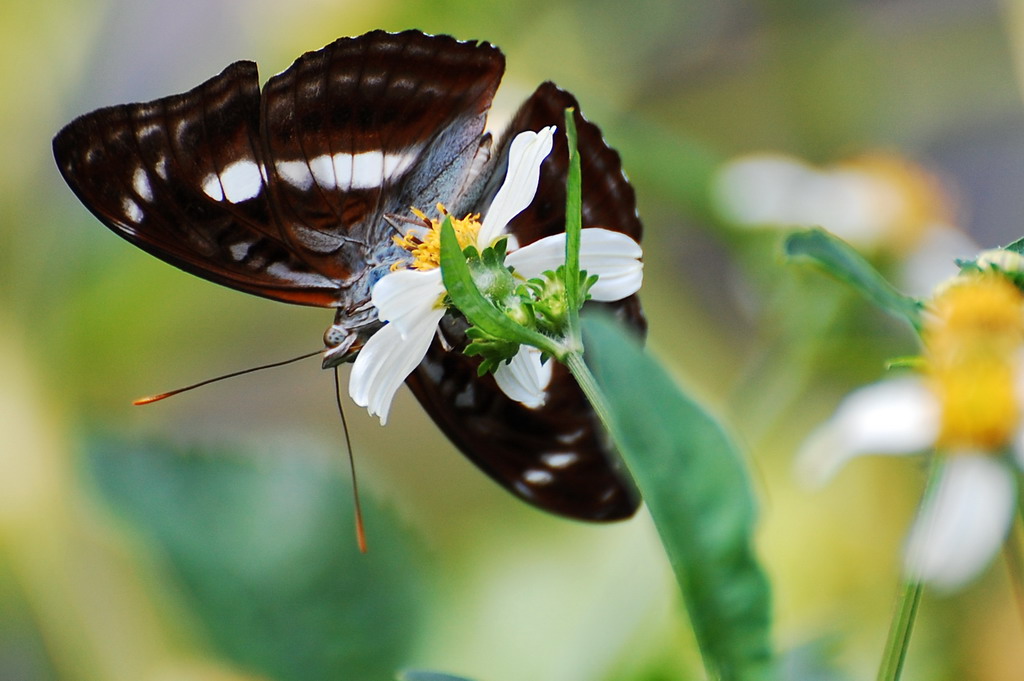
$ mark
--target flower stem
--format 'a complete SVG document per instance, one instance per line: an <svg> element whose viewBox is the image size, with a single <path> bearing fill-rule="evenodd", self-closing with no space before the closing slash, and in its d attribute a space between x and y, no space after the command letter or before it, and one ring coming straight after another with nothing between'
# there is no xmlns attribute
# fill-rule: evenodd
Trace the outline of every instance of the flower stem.
<svg viewBox="0 0 1024 681"><path fill-rule="evenodd" d="M1021 498L1024 488L1021 483L1021 479L1018 474L1016 477L1018 490L1017 501L1017 516L1010 529L1007 541L1004 545L1003 553L1007 564L1009 575L1016 599L1019 613L1024 622L1024 544L1022 544L1021 531L1022 522L1024 522L1024 502Z"/></svg>
<svg viewBox="0 0 1024 681"><path fill-rule="evenodd" d="M611 410L603 392L599 388L593 375L585 363L581 352L577 351L567 352L561 361L568 368L607 431L611 434L615 432L612 428Z"/></svg>
<svg viewBox="0 0 1024 681"><path fill-rule="evenodd" d="M918 580L905 581L902 590L897 600L884 655L877 678L878 681L897 681L900 677L904 663L923 587L922 583Z"/></svg>
<svg viewBox="0 0 1024 681"><path fill-rule="evenodd" d="M877 681L897 681L900 677L906 657L911 635L923 589L923 585L920 579L915 576L904 581L902 590L897 599L885 649L877 677ZM938 458L933 455L930 462L924 494L926 499L938 483L941 468L938 464Z"/></svg>

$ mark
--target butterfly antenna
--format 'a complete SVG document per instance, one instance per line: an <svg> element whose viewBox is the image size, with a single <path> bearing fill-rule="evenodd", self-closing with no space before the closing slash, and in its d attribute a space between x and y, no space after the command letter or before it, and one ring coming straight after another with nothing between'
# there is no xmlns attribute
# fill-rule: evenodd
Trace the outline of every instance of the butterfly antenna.
<svg viewBox="0 0 1024 681"><path fill-rule="evenodd" d="M357 480L353 451L346 419L342 404L340 381L337 367L334 367L334 374L336 402L342 425L350 466L353 494L356 536L360 552L365 554L367 550L367 544Z"/></svg>
<svg viewBox="0 0 1024 681"><path fill-rule="evenodd" d="M405 236L409 229L413 227L424 228L424 222L416 218L389 213L385 213L382 217L385 222L400 236Z"/></svg>
<svg viewBox="0 0 1024 681"><path fill-rule="evenodd" d="M140 398L133 401L133 405L147 405L190 390L223 380L266 369L287 365L322 353L322 348L318 350L285 360L271 363L234 372L220 376L204 380L188 386L155 395Z"/></svg>

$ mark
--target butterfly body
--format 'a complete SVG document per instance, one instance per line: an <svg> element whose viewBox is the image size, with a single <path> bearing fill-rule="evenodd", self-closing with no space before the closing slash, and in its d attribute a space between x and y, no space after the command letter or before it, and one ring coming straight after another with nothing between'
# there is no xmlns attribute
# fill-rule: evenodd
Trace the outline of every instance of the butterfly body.
<svg viewBox="0 0 1024 681"><path fill-rule="evenodd" d="M370 301L375 282L411 257L392 238L413 207L428 210L442 202L456 216L485 211L504 177L509 142L516 133L561 123L562 110L576 99L550 84L543 84L517 114L508 130L496 143L484 129L486 116L504 69L504 57L496 47L410 31L396 34L374 31L306 54L260 88L255 63L237 62L191 91L145 103L106 107L76 119L55 136L54 152L61 174L82 202L113 232L170 264L219 284L283 302L335 308L335 320L325 335L325 368L351 360L381 324ZM476 378L474 361L450 349L465 342L457 323L449 323L408 383L425 408L466 455L511 492L546 510L586 520L607 520L631 516L639 501L584 399L566 373L557 371L544 408L530 409L505 397L488 377ZM599 130L577 114L584 179L584 225L600 225L640 239L634 194L622 173L618 155L605 144ZM565 139L560 134L550 159L544 163L537 199L508 228L521 245L564 230ZM642 330L644 321L635 297L610 305L624 319Z"/></svg>

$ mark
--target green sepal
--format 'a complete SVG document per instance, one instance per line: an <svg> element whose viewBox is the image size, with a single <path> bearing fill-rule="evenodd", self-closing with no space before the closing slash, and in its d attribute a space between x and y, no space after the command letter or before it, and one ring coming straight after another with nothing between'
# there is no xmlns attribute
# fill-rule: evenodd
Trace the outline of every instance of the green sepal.
<svg viewBox="0 0 1024 681"><path fill-rule="evenodd" d="M556 341L540 333L517 324L510 319L482 294L474 280L465 256L458 243L450 218L446 217L441 229L441 249L440 254L442 278L451 302L472 324L491 337L522 345L531 345L557 358L564 350Z"/></svg>
<svg viewBox="0 0 1024 681"><path fill-rule="evenodd" d="M1005 247L983 251L974 259L956 259L956 263L962 273L970 273L995 272L1001 274L1020 289L1024 291L1024 271L1022 267L1021 258L1024 254L1020 250L1021 239Z"/></svg>
<svg viewBox="0 0 1024 681"><path fill-rule="evenodd" d="M488 334L478 327L474 326L467 329L466 334L471 341L464 350L464 354L471 356L479 356L483 359L477 370L478 376L494 372L500 365L509 361L516 355L520 347L517 343L494 337Z"/></svg>
<svg viewBox="0 0 1024 681"><path fill-rule="evenodd" d="M1019 254L1024 255L1024 237L1016 240L1005 246L1004 249L1007 250L1012 251Z"/></svg>

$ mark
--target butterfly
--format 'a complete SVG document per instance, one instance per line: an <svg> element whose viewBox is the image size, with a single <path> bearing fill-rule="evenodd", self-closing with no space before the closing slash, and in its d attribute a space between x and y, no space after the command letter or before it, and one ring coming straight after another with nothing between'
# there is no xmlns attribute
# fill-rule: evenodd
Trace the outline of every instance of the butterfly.
<svg viewBox="0 0 1024 681"><path fill-rule="evenodd" d="M553 151L544 162L535 200L507 228L521 246L564 231L567 146L562 128L565 108L574 108L582 168L584 226L598 225L640 240L642 228L636 209L635 192L623 174L619 155L606 144L599 129L583 117L574 96L550 83L541 84L516 113L506 131L495 139L484 126L505 66L504 54L493 45L410 31L391 33L379 31L341 39L303 56L260 88L256 64L241 60L190 91L147 102L102 108L77 118L57 133L52 145L59 170L74 193L102 223L129 242L184 271L237 290L286 303L335 308L335 318L325 337L325 367L351 360L380 324L369 298L373 286L388 270L397 222L413 208L445 204L452 215L485 213L507 171L509 142L522 131L558 126ZM593 411L566 370L556 364L543 406L530 408L505 396L489 375L477 376L477 361L462 354L467 324L459 315L447 315L424 359L405 382L427 412L465 456L511 493L545 511L580 520L607 521L631 517L640 499ZM636 295L613 303L587 303L604 307L642 334L647 326Z"/></svg>

